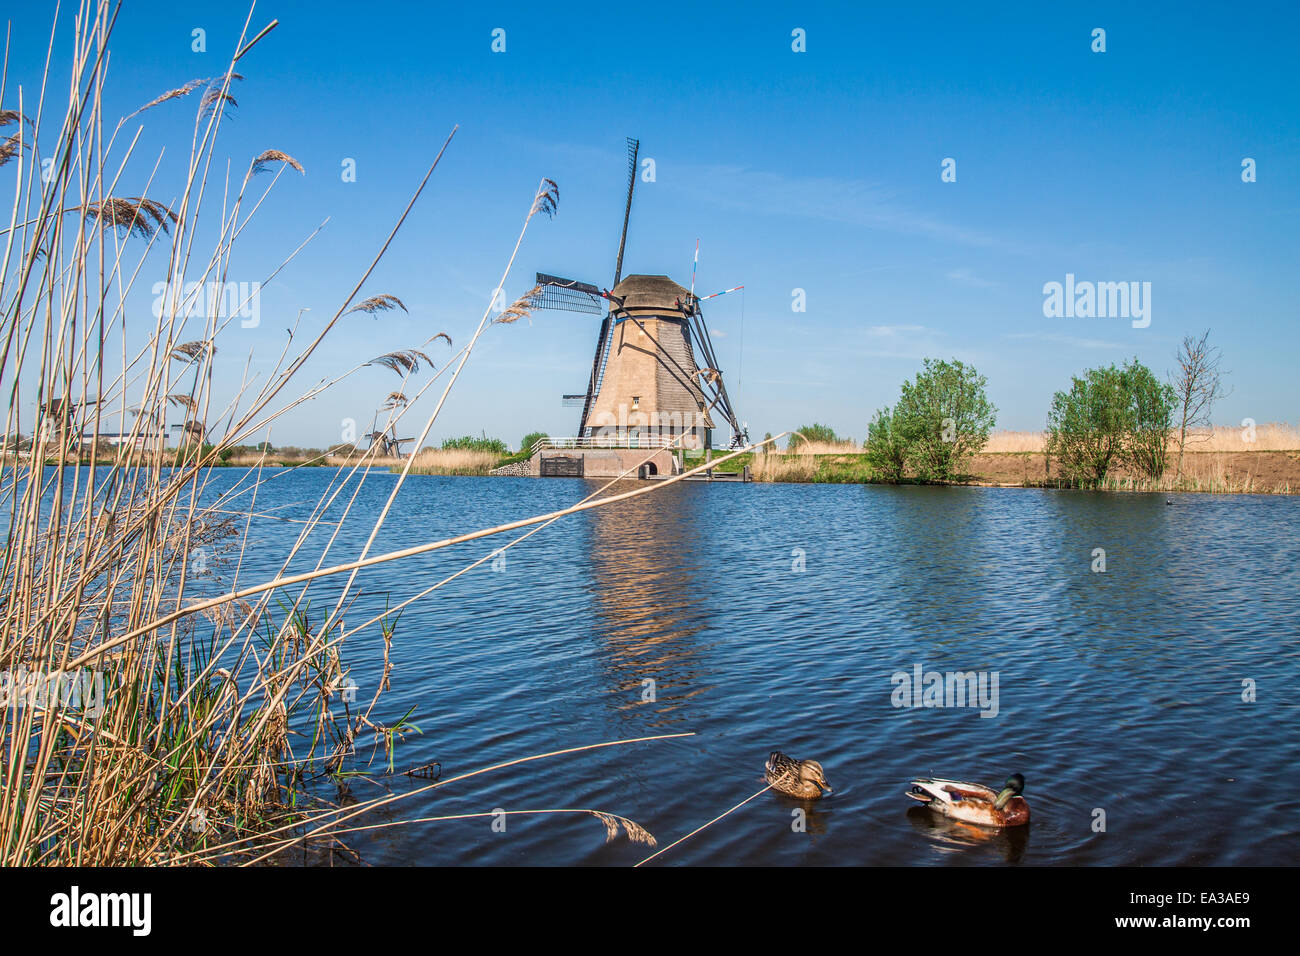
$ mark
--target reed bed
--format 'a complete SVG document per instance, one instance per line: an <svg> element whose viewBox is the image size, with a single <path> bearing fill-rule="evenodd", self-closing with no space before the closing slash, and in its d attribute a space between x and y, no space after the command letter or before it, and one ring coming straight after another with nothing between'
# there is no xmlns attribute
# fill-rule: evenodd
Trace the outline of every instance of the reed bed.
<svg viewBox="0 0 1300 956"><path fill-rule="evenodd" d="M1253 432L1241 426L1216 426L1206 429L1197 429L1189 432L1186 449L1187 453L1208 452L1244 452L1300 450L1300 428L1286 423L1265 423L1254 427ZM1041 453L1046 450L1047 432L1002 430L993 432L981 451L988 454L1011 453ZM1170 449L1175 458L1177 453L1176 437L1171 436Z"/></svg>
<svg viewBox="0 0 1300 956"><path fill-rule="evenodd" d="M428 448L417 453L410 473L424 475L486 475L496 466L501 457L497 453L467 449L438 449Z"/></svg>
<svg viewBox="0 0 1300 956"><path fill-rule="evenodd" d="M754 456L751 466L752 480L768 482L811 482L817 469L816 457L803 455L768 454Z"/></svg>
<svg viewBox="0 0 1300 956"><path fill-rule="evenodd" d="M108 51L118 7L82 0L75 17L66 103L54 98L50 66L39 84L11 85L7 54L0 80L0 188L14 197L0 248L0 385L10 397L4 434L33 436L31 454L0 457L0 502L6 544L0 578L0 865L95 865L264 862L296 846L331 846L367 812L470 776L522 762L661 738L606 742L521 758L422 787L337 807L326 798L339 779L397 763L400 744L419 727L384 704L399 609L558 519L665 487L587 499L557 512L388 552L375 552L375 541L416 461L379 459L379 446L345 460L309 513L276 575L250 579L244 562L261 490L280 476L262 455L220 495L208 483L220 456L263 439L286 412L332 388L356 389L363 368L398 377L375 396L387 413L379 434L413 434L422 447L481 334L526 314L528 295L494 317L491 303L458 349L446 334L323 376L311 364L323 339L345 323L406 307L391 292L368 288L371 275L411 213L457 131L453 128L372 258L357 263L357 278L331 317L308 329L295 320L288 343L256 386L225 345L235 318L218 300L194 309L189 283L226 282L238 239L287 173L296 179L303 165L272 144L256 156L224 157L218 147L222 125L237 105L231 90L265 47L275 22L252 34L251 13L222 73L167 90L124 119L110 122L101 111ZM531 529L395 607L358 621L356 577L361 569L525 528ZM141 113L191 109L194 128L174 170L159 157L135 159ZM121 420L138 437L167 429L178 417L186 442L179 451L151 443L81 447L81 430L99 436L104 421ZM154 325L127 335L125 318L134 287L161 273L169 278ZM531 222L554 213L559 189L542 179L496 286L504 287ZM519 813L582 813L639 843L653 840L640 824L600 808L537 808ZM350 670L362 648L372 648L384 677L371 693L349 696ZM353 509L374 468L400 470L377 514ZM343 525L369 529L364 546L340 554ZM222 405L211 385L223 375L247 384ZM258 277L268 282L309 246L311 235ZM434 404L427 414L413 415L426 393ZM318 594L323 579L334 582L328 600Z"/></svg>
<svg viewBox="0 0 1300 956"><path fill-rule="evenodd" d="M843 446L832 446L842 449L838 451L802 454L769 451L765 454L755 454L749 462L752 480L763 482L849 483L872 481L875 475L860 451L842 450Z"/></svg>
<svg viewBox="0 0 1300 956"><path fill-rule="evenodd" d="M830 442L805 440L779 451L774 445L761 450L744 463L750 464L752 480L763 482L812 482L822 480L853 480L846 477L842 479L836 476L861 470L854 467L855 456L861 456L861 448L850 440Z"/></svg>
<svg viewBox="0 0 1300 956"><path fill-rule="evenodd" d="M1000 430L991 433L987 442L981 450L985 453L1040 453L1045 452L1047 437L1045 432Z"/></svg>
<svg viewBox="0 0 1300 956"><path fill-rule="evenodd" d="M813 456L831 454L853 454L860 453L862 449L851 440L833 442L819 441L802 441L795 444L793 448L783 453L790 455Z"/></svg>
<svg viewBox="0 0 1300 956"><path fill-rule="evenodd" d="M1100 487L1105 490L1165 492L1191 492L1221 494L1292 494L1292 478L1268 469L1267 462L1238 460L1240 453L1221 451L1207 451L1186 455L1181 476L1176 476L1172 468L1158 479L1141 478L1121 473L1109 476Z"/></svg>

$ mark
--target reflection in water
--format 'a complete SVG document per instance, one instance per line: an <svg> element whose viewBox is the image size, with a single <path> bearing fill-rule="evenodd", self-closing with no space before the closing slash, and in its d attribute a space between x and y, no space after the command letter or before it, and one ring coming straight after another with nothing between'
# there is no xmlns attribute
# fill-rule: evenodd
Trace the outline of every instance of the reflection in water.
<svg viewBox="0 0 1300 956"><path fill-rule="evenodd" d="M701 680L698 643L691 639L707 625L708 603L703 603L692 557L698 554L700 523L709 520L695 508L700 497L688 492L673 496L642 496L622 503L619 507L591 511L585 555L590 571L588 589L593 598L598 631L595 635L612 678L605 686L620 711L647 707L662 716L648 725L654 728L671 721L664 716L680 709L685 701L712 688ZM616 494L626 490L621 482L607 493ZM679 722L685 715L677 712L670 720Z"/></svg>
<svg viewBox="0 0 1300 956"><path fill-rule="evenodd" d="M813 838L823 836L828 832L833 814L833 810L830 804L821 800L799 799L777 791L771 791L771 797L776 804L784 808L791 821L792 832L805 832ZM802 830L797 829L796 824L798 820L795 814L796 809L803 811Z"/></svg>
<svg viewBox="0 0 1300 956"><path fill-rule="evenodd" d="M999 829L978 826L951 819L942 814L921 806L912 806L905 812L908 820L929 839L940 853L962 852L976 847L986 847L999 851L1007 863L1020 863L1029 842L1029 833L1032 823L1022 826Z"/></svg>

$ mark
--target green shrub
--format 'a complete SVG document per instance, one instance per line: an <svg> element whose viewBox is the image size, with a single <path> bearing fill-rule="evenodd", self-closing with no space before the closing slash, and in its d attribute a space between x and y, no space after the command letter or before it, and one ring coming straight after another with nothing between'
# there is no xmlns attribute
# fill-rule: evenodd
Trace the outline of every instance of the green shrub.
<svg viewBox="0 0 1300 956"><path fill-rule="evenodd" d="M517 451L520 453L529 452L534 444L538 441L549 437L546 433L538 431L526 434L521 441Z"/></svg>
<svg viewBox="0 0 1300 956"><path fill-rule="evenodd" d="M445 439L440 448L489 452L503 456L508 454L509 450L505 442L501 440L493 438L470 436L464 436L457 438Z"/></svg>
<svg viewBox="0 0 1300 956"><path fill-rule="evenodd" d="M1129 402L1130 418L1124 451L1125 460L1129 466L1145 478L1160 478L1168 464L1169 437L1173 426L1173 416L1177 400L1175 390L1168 384L1159 382L1152 372L1135 358L1121 370Z"/></svg>
<svg viewBox="0 0 1300 956"><path fill-rule="evenodd" d="M834 431L830 426L818 424L804 425L791 434L787 448L792 451L805 442L814 443L834 443L839 440Z"/></svg>
<svg viewBox="0 0 1300 956"><path fill-rule="evenodd" d="M1115 365L1087 370L1082 377L1074 377L1070 392L1056 392L1048 418L1048 454L1059 462L1063 476L1075 483L1095 485L1104 482L1110 469L1123 462L1144 477L1159 478L1166 468L1175 397L1172 387L1158 381L1148 368L1135 359L1118 369Z"/></svg>
<svg viewBox="0 0 1300 956"><path fill-rule="evenodd" d="M1111 467L1123 460L1125 440L1130 427L1130 409L1123 371L1113 365L1086 370L1081 376L1073 376L1070 390L1055 393L1047 420L1047 455L1059 462L1063 476L1072 483L1097 484L1103 482Z"/></svg>
<svg viewBox="0 0 1300 956"><path fill-rule="evenodd" d="M867 427L867 438L865 444L865 458L875 477L896 483L903 478L909 445L895 429L891 409L887 407L879 411Z"/></svg>
<svg viewBox="0 0 1300 956"><path fill-rule="evenodd" d="M967 459L984 446L995 423L997 409L989 402L985 390L987 380L974 369L955 359L951 362L926 358L914 381L904 381L899 400L892 411L892 429L905 446L908 465L924 480L952 480L960 476Z"/></svg>

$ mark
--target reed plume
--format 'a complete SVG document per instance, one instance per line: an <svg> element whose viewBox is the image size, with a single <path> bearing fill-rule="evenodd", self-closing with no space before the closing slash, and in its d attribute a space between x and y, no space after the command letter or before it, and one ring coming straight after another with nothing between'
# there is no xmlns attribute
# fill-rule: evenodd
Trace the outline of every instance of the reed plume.
<svg viewBox="0 0 1300 956"><path fill-rule="evenodd" d="M373 315L380 311L387 311L396 307L407 313L408 311L405 306L396 296L388 294L380 294L366 299L349 310L349 313L358 311Z"/></svg>
<svg viewBox="0 0 1300 956"><path fill-rule="evenodd" d="M92 708L7 685L23 702L0 722L0 865L101 865L261 861L338 829L357 814L429 792L421 789L342 809L327 798L342 774L368 772L358 740L371 740L388 765L414 724L386 711L387 674L369 701L341 698L353 661L368 645L345 639L363 628L378 629L385 656L393 638L391 617L356 624L354 574L363 564L398 559L368 552L386 517L354 511L380 447L350 456L307 510L278 567L248 584L247 550L266 515L256 512L271 430L286 414L371 364L407 377L433 362L423 350L398 350L291 393L326 336L351 312L408 311L396 295L375 295L350 308L414 207L443 155L439 151L396 222L332 317L302 346L291 341L260 387L247 385L228 401L214 397L219 338L231 320L216 307L192 315L181 295L188 282L222 281L245 222L242 189L217 211L217 229L205 228L207 171L222 165L218 144L238 60L275 25L239 38L226 73L171 89L136 111L159 108L203 89L173 208L143 196L114 198L111 184L134 178L133 143L119 143L96 107L103 98L112 13L104 4L72 26L69 102L30 124L13 109L0 112L3 125L24 124L4 143L58 157L48 181L34 164L18 163L11 222L35 214L0 239L0 385L9 396L5 435L29 435L0 457L5 546L0 569L0 672L57 682L69 677L103 682ZM148 254L165 261L168 283L153 325L127 331L127 301ZM414 392L405 384L386 399L397 421L445 371L445 391L423 428L422 443L488 319L486 312L467 347ZM209 466L258 442L253 466L228 488L214 489ZM535 213L554 214L559 189L546 179L531 200L510 264ZM602 810L584 810L633 838L649 837L634 821ZM361 557L337 554L358 536L333 533L345 527L370 536ZM265 149L251 167L281 164L303 171L288 154ZM338 581L323 615L311 601L325 577ZM166 448L169 417L179 411L181 448ZM104 425L123 422L112 446L100 440ZM409 457L390 491L389 504L412 470ZM300 245L267 271L272 276L300 255ZM315 569L296 581L288 571L300 562ZM194 239L214 234L210 250ZM23 418L28 396L37 411Z"/></svg>
<svg viewBox="0 0 1300 956"><path fill-rule="evenodd" d="M303 166L291 156L279 150L271 149L265 151L255 158L252 168L254 174L261 173L269 169L273 163L281 163L286 164L301 174L306 174Z"/></svg>

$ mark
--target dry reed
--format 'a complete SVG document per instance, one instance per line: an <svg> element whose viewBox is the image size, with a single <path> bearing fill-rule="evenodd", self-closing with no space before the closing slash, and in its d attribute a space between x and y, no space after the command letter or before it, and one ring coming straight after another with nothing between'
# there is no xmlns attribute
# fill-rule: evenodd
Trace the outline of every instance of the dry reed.
<svg viewBox="0 0 1300 956"><path fill-rule="evenodd" d="M287 389L348 312L377 313L406 306L390 292L357 298L425 189L455 132L448 136L389 233L335 313L305 345L290 338L261 388L247 387L222 408L212 394L220 337L233 319L215 302L196 313L184 290L188 283L224 282L237 238L286 167L302 172L295 159L275 149L250 159L243 179L210 181L224 166L215 146L234 99L235 66L276 24L249 38L247 21L224 74L169 90L140 109L157 108L202 89L177 197L169 207L155 201L152 175L142 196L118 198L113 188L131 163L137 141L106 121L99 108L115 7L82 0L73 35L70 96L63 111L47 108L48 68L28 134L24 94L2 115L20 128L5 156L17 179L0 265L0 383L10 396L5 434L31 433L29 453L0 457L0 501L6 509L0 609L0 668L9 700L0 729L0 865L259 861L321 835L371 809L428 791L393 794L344 810L322 803L322 785L349 766L365 769L357 744L369 738L388 760L411 727L406 717L382 716L393 621L387 614L348 628L357 569L449 545L451 540L376 556L369 551L415 461L407 458L378 518L353 512L363 485L380 460L377 448L350 456L310 511L276 575L252 585L240 579L259 492L280 473L265 470L275 453L259 454L233 486L210 501L209 466L267 429L286 413L375 363L401 376L400 388L376 397L393 430L435 383L443 390L416 443L422 444L492 314L489 303L470 342L421 384L412 378L433 362L415 348L389 354L318 382L293 398ZM365 626L381 634L386 678L371 700L354 704L342 694L350 670L345 639ZM126 300L149 254L164 260L169 281L157 320L142 343L126 336ZM559 189L544 179L533 197L499 285L505 282L533 216L554 214ZM539 811L588 813L635 841L653 839L637 823L603 809ZM616 496L460 537L468 541L624 499ZM360 523L371 528L361 555L339 561L340 528ZM308 601L314 581L353 571L322 613ZM209 189L221 192L212 249L196 251ZM101 421L111 416L126 422L135 441L110 449L100 445ZM183 411L181 449L144 439L165 427L169 409ZM59 675L102 682L94 696L66 695ZM35 675L53 694L38 695L12 681L15 674ZM259 196L249 196L255 174L279 165ZM18 395L36 395L36 418L25 423ZM268 272L274 278L310 241L310 236ZM288 576L289 564L307 557L316 570ZM46 180L37 157L55 157Z"/></svg>
<svg viewBox="0 0 1300 956"><path fill-rule="evenodd" d="M1208 429L1199 429L1189 432L1187 447L1188 453L1205 452L1244 452L1300 450L1300 428L1286 423L1267 423L1254 426L1253 430L1240 426L1218 426ZM981 451L988 454L1005 453L1041 453L1045 451L1047 436L1044 431L994 431ZM1170 448L1176 454L1175 438L1171 435Z"/></svg>
<svg viewBox="0 0 1300 956"><path fill-rule="evenodd" d="M500 457L496 453L466 449L435 449L429 448L416 453L412 473L427 475L487 475L496 465Z"/></svg>

